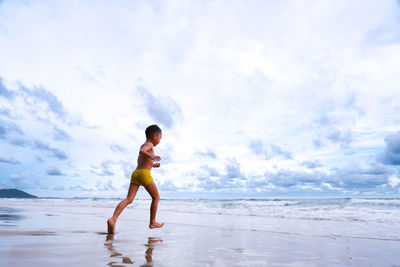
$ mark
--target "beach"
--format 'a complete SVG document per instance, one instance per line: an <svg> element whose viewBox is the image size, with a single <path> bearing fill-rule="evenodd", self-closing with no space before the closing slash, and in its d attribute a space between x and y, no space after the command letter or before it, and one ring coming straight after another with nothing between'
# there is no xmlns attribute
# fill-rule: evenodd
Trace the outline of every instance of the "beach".
<svg viewBox="0 0 400 267"><path fill-rule="evenodd" d="M115 235L106 235L106 220L112 213L119 199L40 199L2 199L0 203L0 234L2 241L0 247L0 266L400 266L400 199L329 199L301 200L297 199L229 200L161 200L157 217L159 221L167 223L160 229L148 229L150 199L135 200L121 215L117 223Z"/></svg>

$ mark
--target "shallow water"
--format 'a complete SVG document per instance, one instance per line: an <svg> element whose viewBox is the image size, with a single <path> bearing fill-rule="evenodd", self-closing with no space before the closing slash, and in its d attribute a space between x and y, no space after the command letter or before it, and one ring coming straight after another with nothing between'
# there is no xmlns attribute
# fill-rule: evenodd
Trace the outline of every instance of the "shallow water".
<svg viewBox="0 0 400 267"><path fill-rule="evenodd" d="M135 200L121 215L117 224L117 234L113 236L106 235L106 218L112 214L118 200L100 199L2 199L0 203L0 235L3 241L0 246L0 266L75 266L80 265L107 266L400 266L400 199L247 199L225 200L161 200L159 204L158 220L167 222L163 228L153 230L147 229L150 200Z"/></svg>

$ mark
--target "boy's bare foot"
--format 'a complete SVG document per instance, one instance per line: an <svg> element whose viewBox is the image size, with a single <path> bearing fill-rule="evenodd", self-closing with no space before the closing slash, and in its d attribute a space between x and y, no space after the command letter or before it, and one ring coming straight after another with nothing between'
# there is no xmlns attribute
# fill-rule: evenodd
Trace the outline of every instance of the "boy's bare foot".
<svg viewBox="0 0 400 267"><path fill-rule="evenodd" d="M108 234L115 234L115 221L111 218L107 220Z"/></svg>
<svg viewBox="0 0 400 267"><path fill-rule="evenodd" d="M107 234L106 239L106 241L110 241L114 240L114 234Z"/></svg>
<svg viewBox="0 0 400 267"><path fill-rule="evenodd" d="M154 228L159 228L163 227L164 223L163 223L153 222L155 223L150 223L149 226L149 228L153 229Z"/></svg>

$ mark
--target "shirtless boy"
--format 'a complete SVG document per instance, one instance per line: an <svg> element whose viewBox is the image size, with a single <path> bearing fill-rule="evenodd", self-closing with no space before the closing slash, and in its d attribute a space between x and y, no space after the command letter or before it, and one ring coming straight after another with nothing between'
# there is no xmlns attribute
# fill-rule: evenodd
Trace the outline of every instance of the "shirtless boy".
<svg viewBox="0 0 400 267"><path fill-rule="evenodd" d="M156 125L152 125L147 127L145 131L147 140L140 148L138 159L138 164L136 170L132 173L130 186L128 192L127 197L118 204L112 217L107 220L108 232L110 234L115 234L115 225L118 217L125 207L132 202L140 186L143 185L152 198L150 209L150 219L149 228L161 228L165 223L159 223L155 221L159 197L158 190L151 176L150 171L152 167L156 168L160 167L160 163L157 163L162 159L154 153L153 147L158 145L162 137L162 130ZM158 162L154 163L154 161Z"/></svg>

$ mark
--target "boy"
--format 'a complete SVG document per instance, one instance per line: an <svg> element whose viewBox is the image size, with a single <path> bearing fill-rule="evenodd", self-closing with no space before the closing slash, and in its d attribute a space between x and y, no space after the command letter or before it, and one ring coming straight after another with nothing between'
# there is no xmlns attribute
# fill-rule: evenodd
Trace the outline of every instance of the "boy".
<svg viewBox="0 0 400 267"><path fill-rule="evenodd" d="M158 145L162 136L162 130L156 125L148 126L145 131L147 141L141 146L137 162L138 162L136 170L132 173L130 186L128 192L127 197L118 204L112 217L107 220L108 232L110 234L115 234L115 225L118 217L125 207L132 202L141 184L146 190L152 198L150 210L150 219L149 228L161 228L165 223L159 223L155 220L159 198L158 190L150 174L152 167L156 168L160 167L160 163L153 163L162 160L159 156L154 155L153 147Z"/></svg>

